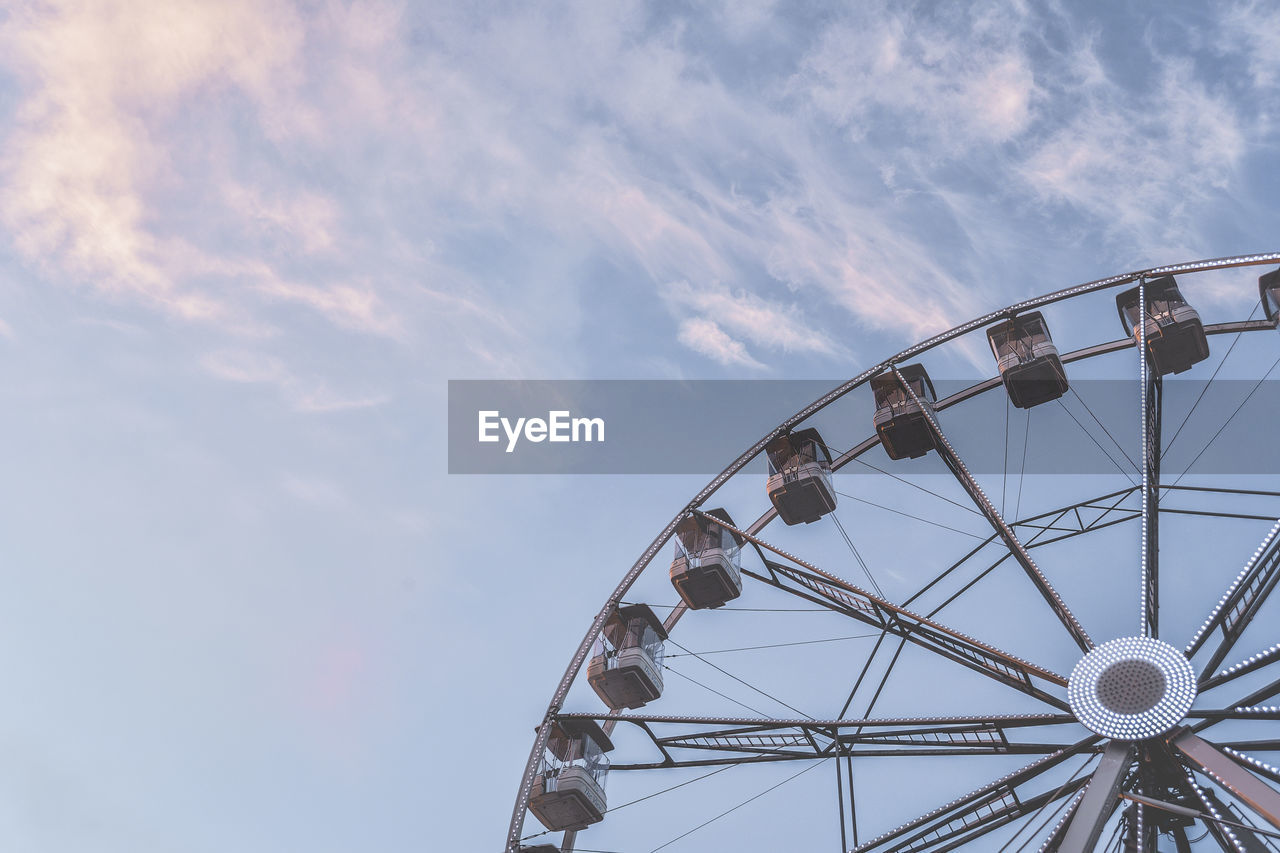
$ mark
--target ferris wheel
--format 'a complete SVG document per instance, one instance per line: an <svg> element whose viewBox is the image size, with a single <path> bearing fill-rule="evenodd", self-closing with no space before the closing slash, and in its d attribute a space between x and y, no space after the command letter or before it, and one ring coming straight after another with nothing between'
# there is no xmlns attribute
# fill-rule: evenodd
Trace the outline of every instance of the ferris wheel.
<svg viewBox="0 0 1280 853"><path fill-rule="evenodd" d="M1280 377L1280 268L1255 277L1243 268L1276 266L1280 252L1182 263L1120 274L1023 301L918 343L819 397L746 449L676 514L623 577L591 622L541 718L516 798L505 851L643 853L669 849L838 849L866 853L963 850L1280 852L1280 600L1280 469L1268 452L1280 444L1280 411L1264 380ZM985 379L945 384L935 378L985 363Z"/></svg>

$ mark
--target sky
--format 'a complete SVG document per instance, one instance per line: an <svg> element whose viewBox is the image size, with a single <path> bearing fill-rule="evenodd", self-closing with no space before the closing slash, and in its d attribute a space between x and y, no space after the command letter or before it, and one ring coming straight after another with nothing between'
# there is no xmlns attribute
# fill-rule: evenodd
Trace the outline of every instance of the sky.
<svg viewBox="0 0 1280 853"><path fill-rule="evenodd" d="M1016 300L1128 269L1276 248L1280 11L1266 3L777 4L772 2L476 4L257 0L16 2L0 10L0 440L7 449L0 498L0 664L10 701L0 703L0 838L26 851L495 849L501 841L532 731L573 648L622 571L703 482L699 477L448 476L444 444L448 379L844 379L923 337ZM1206 313L1247 314L1257 292L1228 277L1207 278L1197 297ZM953 378L990 373L979 349L950 361Z"/></svg>

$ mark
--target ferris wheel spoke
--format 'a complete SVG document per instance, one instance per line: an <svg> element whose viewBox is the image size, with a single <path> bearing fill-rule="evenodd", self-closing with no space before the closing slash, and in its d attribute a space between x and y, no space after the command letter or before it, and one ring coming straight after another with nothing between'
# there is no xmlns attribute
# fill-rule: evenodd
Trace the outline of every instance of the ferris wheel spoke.
<svg viewBox="0 0 1280 853"><path fill-rule="evenodd" d="M1072 744L1026 739L1026 730L1074 724L1075 718L1067 714L970 716L945 718L904 718L827 720L626 715L561 714L556 719L627 723L642 729L663 757L662 761L612 765L612 769L621 771L774 761L823 759L836 755L850 757L1037 755L1058 753Z"/></svg>
<svg viewBox="0 0 1280 853"><path fill-rule="evenodd" d="M1253 555L1233 581L1187 645L1185 652L1189 658L1201 649L1215 630L1221 630L1219 642L1201 671L1201 681L1208 681L1211 673L1220 667L1280 579L1280 519L1278 519Z"/></svg>
<svg viewBox="0 0 1280 853"><path fill-rule="evenodd" d="M1202 692L1216 687L1280 661L1280 642L1236 664L1225 668L1214 676L1202 679L1198 691Z"/></svg>
<svg viewBox="0 0 1280 853"><path fill-rule="evenodd" d="M1032 532L1023 544L1028 549L1038 548L1138 518L1139 512L1123 506L1127 498L1138 490L1137 485L1012 522L1010 526ZM994 532L990 537L967 553L919 588L905 600L904 606L909 606L934 588L958 569L967 564L987 546L999 538ZM1012 552L1006 551L990 562L941 603L932 607L925 615L931 618L972 589L980 581L1012 556Z"/></svg>
<svg viewBox="0 0 1280 853"><path fill-rule="evenodd" d="M813 572L769 561L770 576L744 569L742 574L814 603L818 604L956 662L1054 706L1065 710L1068 706L1064 700L1040 688L1032 679L1037 678L1059 686L1066 686L1065 677L981 642L932 620L893 605L825 573Z"/></svg>
<svg viewBox="0 0 1280 853"><path fill-rule="evenodd" d="M1253 772L1275 783L1280 784L1280 769L1257 758L1245 752L1236 745L1218 744L1219 748L1243 765L1247 765Z"/></svg>
<svg viewBox="0 0 1280 853"><path fill-rule="evenodd" d="M1191 731L1200 732L1224 720L1244 719L1265 720L1280 720L1280 706L1261 704L1280 694L1280 679L1276 680L1231 704L1229 708L1220 710L1191 712L1188 717L1200 717L1201 721L1192 727Z"/></svg>
<svg viewBox="0 0 1280 853"><path fill-rule="evenodd" d="M719 519L722 526L762 549L785 559L790 565L766 559L767 575L743 569L745 575L843 614L962 664L1057 707L1066 709L1066 701L1045 691L1033 683L1033 677L1061 687L1067 686L1065 677L890 602L819 568Z"/></svg>
<svg viewBox="0 0 1280 853"><path fill-rule="evenodd" d="M1172 740L1172 746L1182 753L1190 763L1220 784L1274 826L1280 829L1280 792L1257 777L1233 757L1188 730Z"/></svg>
<svg viewBox="0 0 1280 853"><path fill-rule="evenodd" d="M1087 781L1087 787L1083 797L1072 815L1059 849L1063 853L1087 853L1094 850L1103 827L1118 803L1119 790L1132 761L1132 745L1124 741L1111 740L1107 745L1097 769Z"/></svg>
<svg viewBox="0 0 1280 853"><path fill-rule="evenodd" d="M1187 713L1187 719L1199 719L1203 721L1195 726L1193 730L1200 731L1224 720L1250 719L1275 721L1280 720L1280 706L1266 706L1239 704L1231 708L1216 710L1194 710ZM1275 690L1280 693L1280 684Z"/></svg>
<svg viewBox="0 0 1280 853"><path fill-rule="evenodd" d="M1249 853L1233 830L1223 824L1223 813L1227 810L1211 786L1199 784L1196 780L1193 769L1184 765L1183 771L1186 779L1186 787L1200 803L1207 817L1201 819L1201 823L1212 838L1225 853ZM1260 849L1267 849L1259 844Z"/></svg>
<svg viewBox="0 0 1280 853"><path fill-rule="evenodd" d="M1265 752L1280 751L1280 737L1260 740L1246 740L1221 742L1214 744L1221 749L1230 749L1237 752L1246 751L1254 751Z"/></svg>
<svg viewBox="0 0 1280 853"><path fill-rule="evenodd" d="M1161 376L1150 369L1145 336L1146 324L1144 321L1140 351L1141 375L1141 494L1140 608L1141 635L1158 638L1159 588L1159 502L1160 467L1162 452L1161 430L1163 391Z"/></svg>
<svg viewBox="0 0 1280 853"><path fill-rule="evenodd" d="M883 834L856 848L854 853L897 853L901 851L922 851L939 847L946 849L963 844L988 832L1037 811L1048 803L1074 793L1088 781L1084 778L1072 781L1044 793L1028 796L1018 794L1017 789L1073 756L1093 751L1100 740L1098 736L1091 736L977 789L943 806Z"/></svg>
<svg viewBox="0 0 1280 853"><path fill-rule="evenodd" d="M997 510L962 460L929 407L923 404L912 385L904 378L897 365L893 364L891 369L914 403L925 416L935 440L935 446L947 466L1004 543L1063 625L1083 651L1093 649L1093 643L1086 631L1037 565L1011 526Z"/></svg>

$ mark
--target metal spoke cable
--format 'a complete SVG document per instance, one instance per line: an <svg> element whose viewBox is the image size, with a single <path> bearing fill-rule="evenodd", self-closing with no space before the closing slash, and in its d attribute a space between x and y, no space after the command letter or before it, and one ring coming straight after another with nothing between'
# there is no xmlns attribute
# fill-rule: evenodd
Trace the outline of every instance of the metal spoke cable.
<svg viewBox="0 0 1280 853"><path fill-rule="evenodd" d="M827 758L810 765L793 775L721 813L688 831L652 849L649 853L654 853L665 848L754 801L831 760Z"/></svg>
<svg viewBox="0 0 1280 853"><path fill-rule="evenodd" d="M1011 552L1007 552L1000 559L988 566L976 576L926 614L928 618L932 618L995 570L1006 560L1013 556ZM1049 532L1049 528L1043 528L1036 533L1023 544L1030 549L1040 538Z"/></svg>
<svg viewBox="0 0 1280 853"><path fill-rule="evenodd" d="M1027 453L1029 443L1031 410L1027 408L1027 413L1024 431L1024 444L1020 469L1018 490L1014 516L1015 518L1019 517L1023 486L1025 478L1025 472Z"/></svg>
<svg viewBox="0 0 1280 853"><path fill-rule="evenodd" d="M1261 379L1256 382L1250 391L1227 419L1223 423L1208 442L1190 462L1172 485L1177 486L1203 454L1211 447L1213 443L1222 433L1267 379L1280 363L1280 357L1278 357Z"/></svg>
<svg viewBox="0 0 1280 853"><path fill-rule="evenodd" d="M1033 829L1028 839L1018 847L1016 853L1020 853L1037 838L1040 832L1066 807L1072 802L1072 798L1068 798L1050 813L1039 826ZM1068 785L1076 779L1096 757L1089 754L1073 774L1061 785L1050 799L1037 811L1037 815L1041 813L1063 793ZM1018 838L1024 829L1031 825L1032 820L1028 820L996 853L1004 853Z"/></svg>
<svg viewBox="0 0 1280 853"><path fill-rule="evenodd" d="M726 676L773 701L809 719L815 718L763 690L736 676L688 649L673 640L669 639L667 641L684 652L696 658Z"/></svg>
<svg viewBox="0 0 1280 853"><path fill-rule="evenodd" d="M1105 849L1106 853L1120 853L1123 844L1123 840L1120 835L1123 824L1122 822L1118 822L1109 840Z"/></svg>
<svg viewBox="0 0 1280 853"><path fill-rule="evenodd" d="M1076 416L1058 398L1057 402L1064 412L1066 412L1069 416L1085 434L1132 485L1134 481L1132 477L1129 473L1102 445L1091 432L1089 432Z"/></svg>
<svg viewBox="0 0 1280 853"><path fill-rule="evenodd" d="M1070 392L1080 403L1093 420L1094 420L1124 457L1134 468L1135 470L1139 470L1137 465L1128 455L1121 444L1116 440L1114 436L1083 399L1072 387Z"/></svg>
<svg viewBox="0 0 1280 853"><path fill-rule="evenodd" d="M650 794L607 809L607 813L610 814L627 807L656 797L702 780L743 765L729 764L710 772Z"/></svg>
<svg viewBox="0 0 1280 853"><path fill-rule="evenodd" d="M884 599L884 595L866 563L861 556L851 538L845 530L836 513L833 510L831 517L842 537L854 556L878 596Z"/></svg>
<svg viewBox="0 0 1280 853"><path fill-rule="evenodd" d="M662 668L733 703L766 718L771 717L767 713L727 695L687 675L664 663Z"/></svg>
<svg viewBox="0 0 1280 853"><path fill-rule="evenodd" d="M1005 516L1006 510L1008 475L1008 455L1009 445L1011 400L1006 393L1005 398L1004 448L1002 459L1002 489L1000 515Z"/></svg>
<svg viewBox="0 0 1280 853"><path fill-rule="evenodd" d="M863 712L863 719L868 719L888 681L906 643L905 637L899 640L899 644L885 671L881 677L880 681L867 706ZM841 713L842 717L851 703L858 685L856 683L854 690L850 695L849 699ZM861 734L863 727L855 728L855 734ZM867 671L864 667L863 675ZM860 675L858 683L862 681ZM871 660L867 661L870 666Z"/></svg>
<svg viewBox="0 0 1280 853"><path fill-rule="evenodd" d="M854 459L859 463L891 478L969 512L981 516L980 512L972 507L951 499L883 469L859 458Z"/></svg>
<svg viewBox="0 0 1280 853"><path fill-rule="evenodd" d="M1237 332L1223 357L1216 366L1212 374L1201 390L1193 404L1176 429L1172 438L1164 447L1161 456L1162 462L1198 406L1205 396L1210 385L1216 378L1235 347L1241 338L1243 332ZM1248 318L1251 322L1261 304L1260 300L1255 306Z"/></svg>
<svg viewBox="0 0 1280 853"><path fill-rule="evenodd" d="M866 461L859 457L854 457L854 461L881 474L891 478L974 514L981 516L979 512L972 507L951 499L917 484ZM824 446L833 457L842 457L845 453L824 443ZM860 499L849 495L845 495L856 500Z"/></svg>
<svg viewBox="0 0 1280 853"><path fill-rule="evenodd" d="M964 530L946 525L887 506L836 490L837 495L862 503L924 523L981 540L988 538Z"/></svg>
<svg viewBox="0 0 1280 853"><path fill-rule="evenodd" d="M805 641L800 641L734 648L696 652L697 656L735 652L759 650L845 641L879 636L879 632ZM667 659L686 656L692 656L696 653L687 653L685 654L670 654L663 656Z"/></svg>

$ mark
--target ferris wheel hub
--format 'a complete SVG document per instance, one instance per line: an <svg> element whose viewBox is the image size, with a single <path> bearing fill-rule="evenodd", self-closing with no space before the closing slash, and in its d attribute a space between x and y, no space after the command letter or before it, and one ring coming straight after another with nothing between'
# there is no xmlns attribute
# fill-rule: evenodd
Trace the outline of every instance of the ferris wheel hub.
<svg viewBox="0 0 1280 853"><path fill-rule="evenodd" d="M1068 703L1080 723L1095 733L1111 738L1130 741L1152 738L1169 732L1182 721L1196 697L1196 679L1190 662L1179 650L1162 641L1146 637L1125 637L1110 641L1093 649L1080 660L1072 672L1068 686Z"/></svg>

